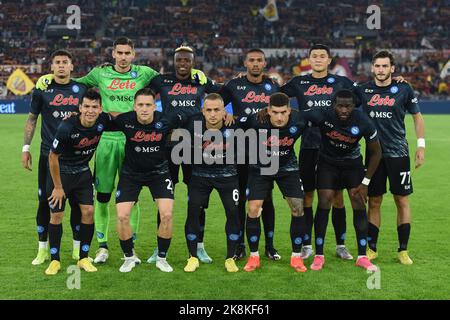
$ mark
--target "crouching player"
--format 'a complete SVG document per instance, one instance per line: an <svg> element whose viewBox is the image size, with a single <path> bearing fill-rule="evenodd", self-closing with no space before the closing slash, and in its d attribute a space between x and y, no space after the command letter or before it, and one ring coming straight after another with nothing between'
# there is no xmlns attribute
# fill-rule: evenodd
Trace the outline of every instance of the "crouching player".
<svg viewBox="0 0 450 320"><path fill-rule="evenodd" d="M135 255L130 220L131 209L138 200L141 189L145 186L149 188L158 208L161 219L157 234L158 252L156 267L164 272L172 272L173 268L169 264L166 259L172 236L172 216L174 197L173 183L170 175L168 163L165 154L165 145L169 132L180 125L185 119L181 112L162 117L162 112L156 112L155 95L151 89L146 88L137 91L134 98L134 111L121 114L114 119L114 123L117 129L123 131L126 137L125 152L125 157L119 179L116 195L116 205L118 217L117 227L121 246L124 253L124 262L120 268L119 272L130 272L136 265L141 263L140 259ZM183 114L194 113L193 109L187 108Z"/></svg>
<svg viewBox="0 0 450 320"><path fill-rule="evenodd" d="M329 213L332 202L337 192L345 187L348 191L353 209L353 221L356 235L358 250L358 258L355 265L371 271L376 271L376 266L372 265L366 255L368 226L366 207L368 186L381 158L381 148L378 140L377 131L371 121L361 109L355 109L355 98L350 90L341 90L336 93L332 108L318 109L301 112L301 116L307 121L318 127L321 133L321 144L317 172L318 205L314 222L316 251L315 257L311 266L311 270L319 270L323 268L325 262L324 253L324 245ZM360 151L359 140L363 137L365 138L366 147L371 157L365 173Z"/></svg>
<svg viewBox="0 0 450 320"><path fill-rule="evenodd" d="M60 262L60 245L63 231L62 224L66 198L79 204L82 216L80 230L80 258L77 264L80 268L88 272L93 272L97 271L88 257L89 250L94 231L93 180L89 166L89 162L94 154L102 134L111 124L110 117L102 112L100 95L95 90L88 90L83 97L79 109L80 115L61 122L57 130L49 155L49 166L50 174L47 180L47 191L50 196L48 200L51 213L49 228L49 238L51 262L45 272L48 276L57 274L61 267Z"/></svg>
<svg viewBox="0 0 450 320"><path fill-rule="evenodd" d="M235 272L239 270L233 258L239 241L239 182L237 168L234 157L234 144L229 141L234 138L234 130L238 127L234 125L226 126L224 120L226 113L222 97L215 93L210 93L205 98L202 112L190 117L185 126L195 141L197 137L201 137L199 143L193 143L194 160L196 152L200 152L202 156L199 162L194 161L192 165L192 176L188 185L188 213L185 228L185 234L190 257L184 269L185 272L194 272L199 266L199 261L197 247L201 233L200 218L203 208L208 207L209 197L213 189L217 190L221 198L225 210L226 218L225 228L227 243L227 252L225 262L225 267L228 272Z"/></svg>
<svg viewBox="0 0 450 320"><path fill-rule="evenodd" d="M299 138L306 126L299 116L299 112L291 109L289 105L289 97L283 93L275 93L270 96L269 106L267 110L267 121L263 123L256 121L254 116L240 118L240 122L248 122L248 128L259 130L258 147L265 149L266 155L270 157L270 167L274 173L263 172L264 166L261 160L256 164L250 164L248 187L248 213L246 227L247 238L251 254L243 270L250 272L260 267L260 260L258 248L261 231L260 218L263 203L272 190L273 183L276 182L281 192L285 198L291 210L291 220L290 231L292 250L290 265L297 272L303 272L307 270L301 257L302 241L305 231L305 222L303 214L303 200L304 194L299 172L298 162L294 150L295 141ZM267 131L266 137L260 135ZM278 160L278 168L274 168Z"/></svg>

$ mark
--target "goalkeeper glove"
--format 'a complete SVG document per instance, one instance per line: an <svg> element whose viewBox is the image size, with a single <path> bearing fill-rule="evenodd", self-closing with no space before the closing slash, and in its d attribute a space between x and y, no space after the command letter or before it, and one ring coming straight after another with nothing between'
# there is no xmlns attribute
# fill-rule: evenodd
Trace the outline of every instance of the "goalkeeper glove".
<svg viewBox="0 0 450 320"><path fill-rule="evenodd" d="M36 88L40 90L46 90L48 86L49 85L50 85L54 78L54 75L52 74L47 74L42 76L38 79L38 80L36 84Z"/></svg>
<svg viewBox="0 0 450 320"><path fill-rule="evenodd" d="M198 81L197 82L201 85L203 85L207 83L207 78L203 71L196 69L191 69L191 76L192 80Z"/></svg>

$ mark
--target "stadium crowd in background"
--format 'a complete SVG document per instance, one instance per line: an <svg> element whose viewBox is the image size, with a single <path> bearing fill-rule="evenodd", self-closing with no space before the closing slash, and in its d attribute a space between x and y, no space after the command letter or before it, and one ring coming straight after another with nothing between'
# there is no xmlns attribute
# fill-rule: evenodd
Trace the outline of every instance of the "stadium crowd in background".
<svg viewBox="0 0 450 320"><path fill-rule="evenodd" d="M158 53L143 52L137 57L139 62L150 66L157 70L168 70L167 57L173 54L173 50L184 41L196 49L198 68L206 71L210 77L222 83L240 71L243 52L252 47L269 48L307 48L314 42L324 42L334 49L356 49L354 57L347 58L352 79L362 83L370 78L370 57L379 48L426 49L423 53L400 58L397 70L410 82L421 98L448 98L450 77L441 78L439 74L448 60L448 42L450 9L442 2L412 0L402 1L382 1L382 28L373 32L369 30L360 37L356 36L363 26L367 17L366 8L371 3L351 1L346 4L325 0L321 2L307 1L278 0L277 4L280 20L272 22L268 21L258 11L266 2L261 0L247 1L244 6L237 0L224 2L217 0L195 2L188 0L168 0L163 2L139 0L96 2L81 0L75 2L81 9L81 28L77 35L65 39L52 35L50 31L52 26L64 25L68 16L67 7L74 3L67 1L45 3L34 0L10 1L1 1L0 26L0 65L43 65L26 74L34 81L48 65L48 53L58 48L65 47L75 54L77 75L85 74L94 66L109 60L113 39L123 35L133 35L137 48L164 48ZM286 82L293 76L306 55L293 51L288 53L268 58L268 70L279 73ZM11 70L0 67L0 82L6 82Z"/></svg>

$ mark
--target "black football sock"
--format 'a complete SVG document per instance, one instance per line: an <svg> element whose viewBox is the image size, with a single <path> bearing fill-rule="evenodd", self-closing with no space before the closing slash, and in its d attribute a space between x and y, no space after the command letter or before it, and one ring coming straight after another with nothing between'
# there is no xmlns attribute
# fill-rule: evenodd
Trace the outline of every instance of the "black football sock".
<svg viewBox="0 0 450 320"><path fill-rule="evenodd" d="M170 246L171 238L165 239L166 238L157 237L158 249L158 257L162 258L166 258L167 252Z"/></svg>
<svg viewBox="0 0 450 320"><path fill-rule="evenodd" d="M60 247L63 230L62 224L52 224L50 223L48 228L49 234L49 242L50 246L51 260L56 260L60 261Z"/></svg>
<svg viewBox="0 0 450 320"><path fill-rule="evenodd" d="M312 231L314 220L313 215L313 211L312 207L304 207L305 227L305 233L303 241L303 245L311 245L312 241Z"/></svg>
<svg viewBox="0 0 450 320"><path fill-rule="evenodd" d="M304 236L305 219L304 216L300 216L296 217L295 216L291 216L291 221L290 232L292 247L292 252L296 253L300 253Z"/></svg>
<svg viewBox="0 0 450 320"><path fill-rule="evenodd" d="M367 243L368 223L366 211L365 209L361 210L355 210L354 208L353 213L353 221L356 234L356 238L358 247L358 256L362 256L366 255Z"/></svg>
<svg viewBox="0 0 450 320"><path fill-rule="evenodd" d="M37 211L36 217L36 221L38 236L40 242L46 242L48 238L48 231L50 219L50 209L47 201L40 201L39 204Z"/></svg>
<svg viewBox="0 0 450 320"><path fill-rule="evenodd" d="M328 223L329 209L325 209L317 208L317 209L314 221L315 238L316 248L316 254L319 255L323 255L325 251L323 251L326 232L327 227Z"/></svg>
<svg viewBox="0 0 450 320"><path fill-rule="evenodd" d="M262 219L264 228L265 240L265 244L266 248L270 248L273 247L273 242L275 223L275 210L272 199L268 200L265 200L262 207Z"/></svg>
<svg viewBox="0 0 450 320"><path fill-rule="evenodd" d="M345 207L341 208L337 208L333 207L332 210L332 222L334 229L335 233L336 243L338 245L344 245L345 243L346 231L346 212Z"/></svg>
<svg viewBox="0 0 450 320"><path fill-rule="evenodd" d="M379 231L379 228L373 224L369 222L368 225L368 245L370 249L376 252L377 250L377 243Z"/></svg>
<svg viewBox="0 0 450 320"><path fill-rule="evenodd" d="M134 255L133 250L134 245L132 236L131 238L130 238L126 240L120 240L120 245L124 253L125 257L131 257Z"/></svg>
<svg viewBox="0 0 450 320"><path fill-rule="evenodd" d="M256 252L258 251L259 243L261 232L260 218L251 218L247 216L247 222L246 226L247 238L251 253L252 252Z"/></svg>
<svg viewBox="0 0 450 320"><path fill-rule="evenodd" d="M398 237L399 241L399 245L398 252L402 251L407 250L407 247L409 239L411 227L410 223L405 223L407 224L403 224L397 227Z"/></svg>
<svg viewBox="0 0 450 320"><path fill-rule="evenodd" d="M198 235L198 242L203 243L204 239L205 227L205 223L206 217L205 210L202 206L201 208L200 215L199 214L200 227Z"/></svg>
<svg viewBox="0 0 450 320"><path fill-rule="evenodd" d="M80 259L87 258L88 256L89 251L94 232L94 224L87 224L81 223L79 235L80 237Z"/></svg>

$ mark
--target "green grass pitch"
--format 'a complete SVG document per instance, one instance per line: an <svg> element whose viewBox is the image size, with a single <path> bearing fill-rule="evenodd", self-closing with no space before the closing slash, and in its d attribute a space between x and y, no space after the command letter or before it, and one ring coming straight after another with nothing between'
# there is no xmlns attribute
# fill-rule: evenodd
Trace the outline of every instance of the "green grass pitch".
<svg viewBox="0 0 450 320"><path fill-rule="evenodd" d="M37 201L37 166L39 151L39 126L32 147L33 171L29 172L22 168L20 159L25 115L1 115L0 120L0 137L2 144L0 156L1 179L0 188L0 299L225 299L291 299L295 300L314 299L450 299L450 270L448 261L450 238L450 216L449 212L450 188L449 176L450 140L448 136L450 116L440 115L425 115L427 144L425 166L417 170L412 169L412 177L415 191L411 198L413 220L409 251L415 263L411 266L401 266L396 259L397 241L395 208L390 194L386 195L382 210L382 224L379 243L380 256L376 262L380 269L378 289L368 289L367 282L371 275L354 266L354 261L340 261L334 255L335 241L330 219L325 248L326 262L325 268L319 272L308 271L304 274L295 273L289 266L290 249L289 230L289 209L276 188L274 195L276 211L275 244L282 256L281 261L274 262L262 257L261 269L252 273L243 272L244 262L239 262L240 272L230 275L223 269L226 241L224 231L225 215L216 192L212 195L206 219L205 247L214 261L212 265L201 265L197 272L187 275L183 270L188 255L184 237L184 225L186 214L186 189L183 184L177 187L174 215L174 235L168 257L174 269L173 273L167 274L160 272L154 265L142 264L128 274L118 273L122 257L115 226L115 208L111 203L110 243L110 260L94 274L81 273L81 289L67 289L67 268L75 263L71 258L72 243L69 216L65 216L61 255L62 269L57 276L49 277L43 273L48 264L32 267L31 262L37 251L37 239L35 220ZM152 253L156 244L156 211L148 191L144 190L141 195L141 219L139 236L136 246L137 254L145 261ZM352 254L356 256L356 246L350 206L346 199L347 215L347 244ZM412 153L416 145L411 116L406 119ZM90 252L92 257L97 246L95 238ZM308 269L312 259L305 261ZM265 244L262 238L261 247Z"/></svg>

